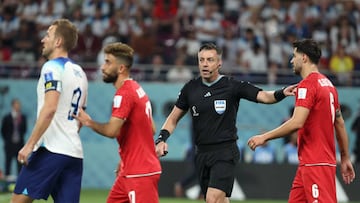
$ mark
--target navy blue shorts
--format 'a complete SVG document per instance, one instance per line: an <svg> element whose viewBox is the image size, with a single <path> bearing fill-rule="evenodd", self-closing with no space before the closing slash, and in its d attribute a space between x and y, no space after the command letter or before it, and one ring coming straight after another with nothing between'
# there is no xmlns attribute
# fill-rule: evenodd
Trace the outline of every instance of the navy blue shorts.
<svg viewBox="0 0 360 203"><path fill-rule="evenodd" d="M51 195L55 203L78 203L80 198L81 183L83 167L83 159L71 157L69 156L50 152L45 147L40 147L37 151L33 152L29 159L27 166L23 166L18 177L15 188L14 193L27 195L33 199L48 199L49 195Z"/></svg>

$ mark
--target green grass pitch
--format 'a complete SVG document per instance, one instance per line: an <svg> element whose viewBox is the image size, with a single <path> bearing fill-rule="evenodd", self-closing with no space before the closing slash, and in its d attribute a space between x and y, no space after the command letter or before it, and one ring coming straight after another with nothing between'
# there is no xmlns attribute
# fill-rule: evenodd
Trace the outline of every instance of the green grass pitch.
<svg viewBox="0 0 360 203"><path fill-rule="evenodd" d="M104 190L88 189L86 190L82 190L80 203L105 203L108 191L109 190ZM204 203L204 201L198 200L192 200L181 198L160 198L160 203ZM236 201L232 200L231 203L285 203L288 201L284 200L254 200ZM10 194L6 194L2 193L1 195L0 193L0 203L9 203L10 198ZM38 203L53 202L51 198L49 198L48 201L38 200L34 201L34 203ZM357 203L355 202L347 202L350 203Z"/></svg>
<svg viewBox="0 0 360 203"><path fill-rule="evenodd" d="M108 191L109 190L82 190L80 203L105 203ZM183 198L160 198L160 203L204 203L204 201L198 200L191 200ZM245 201L231 201L231 203L286 203L286 201L282 201L276 200L270 201L258 200L260 201L252 200L247 200ZM0 203L9 203L10 198L10 194L0 194ZM49 201L39 200L34 201L34 203L38 203L53 202L51 198L47 199Z"/></svg>

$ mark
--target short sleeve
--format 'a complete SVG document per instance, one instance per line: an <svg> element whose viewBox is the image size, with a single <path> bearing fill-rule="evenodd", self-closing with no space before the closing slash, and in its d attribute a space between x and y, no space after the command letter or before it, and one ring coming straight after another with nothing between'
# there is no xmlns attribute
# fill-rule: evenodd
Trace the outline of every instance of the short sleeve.
<svg viewBox="0 0 360 203"><path fill-rule="evenodd" d="M295 106L301 106L306 108L311 109L315 103L316 87L316 85L313 85L311 80L303 80L298 86L296 93L296 101Z"/></svg>
<svg viewBox="0 0 360 203"><path fill-rule="evenodd" d="M189 106L187 97L188 97L189 86L190 86L188 82L187 84L185 84L181 90L178 95L178 98L175 104L175 106L185 111L188 110Z"/></svg>
<svg viewBox="0 0 360 203"><path fill-rule="evenodd" d="M45 92L52 90L55 90L61 92L62 90L62 75L64 68L61 64L54 60L50 60L43 65L40 78L41 76L43 79L45 88Z"/></svg>

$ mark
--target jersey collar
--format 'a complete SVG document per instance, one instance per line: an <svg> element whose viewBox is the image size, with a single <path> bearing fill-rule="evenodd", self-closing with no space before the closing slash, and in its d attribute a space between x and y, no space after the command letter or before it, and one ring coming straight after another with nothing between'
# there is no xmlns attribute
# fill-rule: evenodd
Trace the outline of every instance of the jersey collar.
<svg viewBox="0 0 360 203"><path fill-rule="evenodd" d="M219 75L217 79L212 82L209 83L202 80L202 83L207 86L210 87L211 86L220 80L224 75Z"/></svg>

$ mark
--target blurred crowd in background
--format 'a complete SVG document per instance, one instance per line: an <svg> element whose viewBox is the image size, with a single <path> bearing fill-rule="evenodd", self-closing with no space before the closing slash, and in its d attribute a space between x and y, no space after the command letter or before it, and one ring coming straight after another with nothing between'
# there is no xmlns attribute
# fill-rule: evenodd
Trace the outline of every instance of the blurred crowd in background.
<svg viewBox="0 0 360 203"><path fill-rule="evenodd" d="M212 42L224 49L222 69L223 73L244 76L248 78L260 76L260 83L276 84L280 73L292 74L289 62L292 55L292 43L295 39L312 38L318 41L322 47L322 58L319 65L321 70L332 78L337 85L352 86L360 84L360 0L299 0L295 1L283 0L0 0L0 77L6 78L17 77L29 78L38 77L39 65L45 62L41 55L41 39L50 23L55 19L63 17L70 19L78 27L80 35L77 48L70 54L73 59L82 63L85 70L89 71L89 79L97 79L99 75L99 67L103 60L101 50L104 44L115 41L120 41L128 44L134 48L136 55L133 73L136 79L146 81L185 81L197 74L197 52L202 43Z"/></svg>

